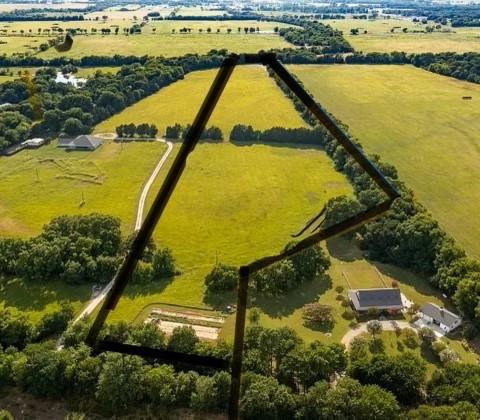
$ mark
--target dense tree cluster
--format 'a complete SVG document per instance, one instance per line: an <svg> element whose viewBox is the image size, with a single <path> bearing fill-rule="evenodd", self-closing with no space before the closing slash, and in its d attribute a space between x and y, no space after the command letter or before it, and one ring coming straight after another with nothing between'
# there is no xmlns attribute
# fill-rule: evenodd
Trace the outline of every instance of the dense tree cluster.
<svg viewBox="0 0 480 420"><path fill-rule="evenodd" d="M177 123L172 126L166 126L165 136L167 139L176 140L180 139L184 140L187 134L190 129L191 125L183 126ZM199 141L208 141L221 142L223 139L223 133L219 127L213 125L205 128L200 136Z"/></svg>
<svg viewBox="0 0 480 420"><path fill-rule="evenodd" d="M232 142L245 143L281 143L304 144L318 144L318 136L323 135L323 131L316 129L302 128L293 128L273 127L262 131L253 129L253 127L240 124L236 124L232 129L230 135L230 139Z"/></svg>
<svg viewBox="0 0 480 420"><path fill-rule="evenodd" d="M480 83L480 53L465 53L461 54L455 53L442 53L438 54L426 53L424 54L417 54L412 58L412 62L415 66L420 67L435 73L453 77L458 79L465 80L475 83Z"/></svg>
<svg viewBox="0 0 480 420"><path fill-rule="evenodd" d="M451 363L434 373L430 381L426 381L424 364L411 353L393 357L382 355L367 356L353 343L350 368L343 345L335 344L326 345L316 341L305 344L291 328L270 329L255 325L247 328L245 335L245 355L240 407L242 419L264 419L295 418L300 420L342 418L353 418L363 420L390 418L437 419L440 414L453 419L452 407L465 414L464 419L478 418L480 368L470 365ZM54 340L33 344L17 341L23 351L19 351L3 337L12 337L2 322L6 318L11 323L12 314L0 318L1 343L0 348L0 390L15 386L37 397L88 403L89 409L105 415L125 414L146 406L155 407L156 413L166 412L179 408L187 408L195 412L212 413L226 409L229 393L230 374L226 372L213 373L176 370L170 365L148 364L139 357L108 353L95 357L83 342L89 323L82 321L66 330L64 349L56 350ZM232 348L221 340L214 344L199 341L191 327L178 327L168 339L154 324L129 325L123 322L106 326L101 335L125 342L230 359ZM416 409L417 402L424 404ZM31 331L40 329L36 326Z"/></svg>
<svg viewBox="0 0 480 420"><path fill-rule="evenodd" d="M300 283L310 281L327 275L326 272L330 265L330 261L328 257L320 246L316 245L311 247L255 273L251 276L249 286L257 291L271 295L277 295L285 293L297 287ZM234 290L238 282L238 270L234 267L226 266L222 264L217 264L205 278L206 294ZM293 241L285 247L288 249L294 245Z"/></svg>
<svg viewBox="0 0 480 420"><path fill-rule="evenodd" d="M297 46L306 47L319 47L319 52L326 53L344 53L353 51L351 45L344 39L341 31L333 28L329 25L325 25L319 22L302 19L288 18L276 19L289 24L300 26L302 28L292 27L279 28L279 33L285 40Z"/></svg>
<svg viewBox="0 0 480 420"><path fill-rule="evenodd" d="M143 138L155 138L158 132L158 128L153 124L142 123L136 126L135 124L131 123L129 124L123 124L116 127L116 133L118 138L136 138L134 137Z"/></svg>
<svg viewBox="0 0 480 420"><path fill-rule="evenodd" d="M85 216L63 216L53 219L49 224L45 225L41 234L26 241L18 239L0 239L0 249L3 253L0 257L0 273L6 276L17 275L28 280L44 282L49 280L60 279L69 283L91 282L102 283L109 281L115 272L125 251L126 243L130 242L132 238L122 241L119 220L110 216L93 214ZM144 283L172 276L176 273L173 256L168 248L159 249L152 243L138 264L132 279L133 282Z"/></svg>
<svg viewBox="0 0 480 420"><path fill-rule="evenodd" d="M30 125L31 121L28 117L17 111L2 111L0 114L0 151L10 146L21 142L27 139L30 132Z"/></svg>

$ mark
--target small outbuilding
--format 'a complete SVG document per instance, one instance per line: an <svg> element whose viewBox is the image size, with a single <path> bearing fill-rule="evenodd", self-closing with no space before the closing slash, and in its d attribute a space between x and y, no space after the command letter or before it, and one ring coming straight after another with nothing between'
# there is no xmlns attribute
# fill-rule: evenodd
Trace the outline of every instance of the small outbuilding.
<svg viewBox="0 0 480 420"><path fill-rule="evenodd" d="M37 148L45 144L45 139L41 138L32 138L34 139L29 139L21 143L24 145L28 148Z"/></svg>
<svg viewBox="0 0 480 420"><path fill-rule="evenodd" d="M455 314L448 310L433 303L426 303L419 309L419 314L424 321L428 324L433 324L437 326L446 333L448 333L452 331L456 328L461 325L462 320L460 316Z"/></svg>
<svg viewBox="0 0 480 420"><path fill-rule="evenodd" d="M57 146L69 150L88 150L92 151L96 149L103 144L103 140L97 137L90 135L80 135L74 139L64 137L59 138Z"/></svg>
<svg viewBox="0 0 480 420"><path fill-rule="evenodd" d="M360 313L365 312L371 309L375 309L381 311L386 311L390 313L395 313L402 310L404 307L401 294L400 289L396 288L375 288L371 289L354 289L348 290L348 297L354 309Z"/></svg>

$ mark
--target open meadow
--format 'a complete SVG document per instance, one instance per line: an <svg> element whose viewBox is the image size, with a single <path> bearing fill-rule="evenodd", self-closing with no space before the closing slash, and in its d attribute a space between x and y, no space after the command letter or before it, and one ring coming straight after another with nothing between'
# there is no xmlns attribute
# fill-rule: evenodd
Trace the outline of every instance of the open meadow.
<svg viewBox="0 0 480 420"><path fill-rule="evenodd" d="M290 66L291 70L296 73L322 105L350 127L350 132L359 139L369 153L377 153L387 162L394 164L399 171L401 177L446 230L472 255L480 256L480 247L477 239L480 233L480 214L478 210L480 188L477 181L480 175L478 163L480 155L480 86L435 74L409 66L349 66ZM471 100L461 99L471 95ZM353 83L356 89L351 89Z"/></svg>
<svg viewBox="0 0 480 420"><path fill-rule="evenodd" d="M380 19L370 20L348 19L324 20L323 22L342 31L345 37L356 51L369 52L382 52L403 51L408 53L447 52L460 52L480 51L480 28L453 28L449 26L442 26L442 30L429 33L413 31L424 31L426 26L433 26L434 22L424 24L405 19ZM352 35L350 29L359 29L358 35ZM402 32L404 28L408 29L406 33Z"/></svg>

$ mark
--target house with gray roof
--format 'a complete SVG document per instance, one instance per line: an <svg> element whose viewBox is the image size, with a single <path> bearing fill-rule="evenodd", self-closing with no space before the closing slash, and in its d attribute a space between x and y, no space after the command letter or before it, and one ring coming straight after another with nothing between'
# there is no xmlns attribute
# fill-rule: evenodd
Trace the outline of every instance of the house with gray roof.
<svg viewBox="0 0 480 420"><path fill-rule="evenodd" d="M88 150L92 151L96 149L103 144L103 140L97 137L90 135L78 135L75 139L64 137L59 137L57 147L64 148L68 150Z"/></svg>
<svg viewBox="0 0 480 420"><path fill-rule="evenodd" d="M400 290L397 288L374 288L372 289L356 289L348 290L348 297L354 309L358 312L365 312L372 308L380 311L386 311L393 313L397 312L403 309L404 307Z"/></svg>
<svg viewBox="0 0 480 420"><path fill-rule="evenodd" d="M448 333L456 328L461 324L462 320L460 316L455 314L448 310L433 303L426 303L419 309L419 314L424 321L428 324L433 324L439 327L446 333Z"/></svg>

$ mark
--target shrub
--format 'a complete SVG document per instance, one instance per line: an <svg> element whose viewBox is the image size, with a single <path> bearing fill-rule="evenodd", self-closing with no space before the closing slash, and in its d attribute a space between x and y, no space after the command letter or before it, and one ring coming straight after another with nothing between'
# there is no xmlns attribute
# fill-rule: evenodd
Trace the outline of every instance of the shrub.
<svg viewBox="0 0 480 420"><path fill-rule="evenodd" d="M394 288L398 288L399 286L397 281L395 280L393 280L391 284L391 287Z"/></svg>
<svg viewBox="0 0 480 420"><path fill-rule="evenodd" d="M355 315L353 310L349 308L347 308L342 315L343 318L347 320L351 320L355 318Z"/></svg>
<svg viewBox="0 0 480 420"><path fill-rule="evenodd" d="M479 333L478 329L472 324L468 324L464 326L463 331L463 335L465 339L470 340L474 339Z"/></svg>
<svg viewBox="0 0 480 420"><path fill-rule="evenodd" d="M436 342L436 336L434 332L434 331L427 327L423 327L418 330L418 335L424 346L430 347L435 340Z"/></svg>
<svg viewBox="0 0 480 420"><path fill-rule="evenodd" d="M447 344L442 341L439 340L432 343L432 349L437 355L441 352L447 348Z"/></svg>
<svg viewBox="0 0 480 420"><path fill-rule="evenodd" d="M411 348L409 349L414 349L418 347L420 343L419 344L419 339L415 331L412 330L408 328L406 328L402 330L404 337L403 341L407 347Z"/></svg>
<svg viewBox="0 0 480 420"><path fill-rule="evenodd" d="M339 294L336 296L336 300L339 301L343 301L345 300L345 296L341 294Z"/></svg>
<svg viewBox="0 0 480 420"><path fill-rule="evenodd" d="M208 293L213 292L231 291L235 289L237 285L238 281L238 270L234 267L221 264L216 264L212 270L205 278L205 284Z"/></svg>
<svg viewBox="0 0 480 420"><path fill-rule="evenodd" d="M314 323L322 325L326 325L334 323L333 322L332 307L328 305L324 305L317 302L316 303L306 304L303 308L303 317L307 322Z"/></svg>
<svg viewBox="0 0 480 420"><path fill-rule="evenodd" d="M337 287L336 285L335 291L340 294L341 293L344 291L344 287L342 285L338 285Z"/></svg>
<svg viewBox="0 0 480 420"><path fill-rule="evenodd" d="M444 364L446 364L450 362L455 362L459 360L459 355L453 350L447 347L439 353L439 357L441 362Z"/></svg>

